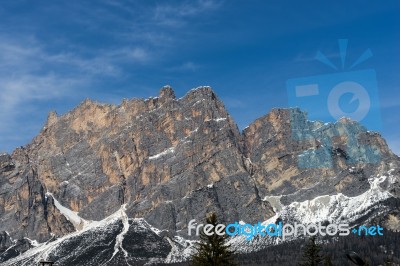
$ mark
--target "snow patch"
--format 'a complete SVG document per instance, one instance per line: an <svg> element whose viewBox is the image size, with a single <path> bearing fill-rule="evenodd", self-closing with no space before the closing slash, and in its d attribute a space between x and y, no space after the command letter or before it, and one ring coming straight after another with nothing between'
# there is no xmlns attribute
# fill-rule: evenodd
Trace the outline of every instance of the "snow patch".
<svg viewBox="0 0 400 266"><path fill-rule="evenodd" d="M63 241L80 235L84 232L92 230L97 230L105 227L109 224L114 222L119 219L125 219L121 217L122 211L125 212L124 205L122 205L120 209L111 215L100 221L94 221L86 222L85 225L81 231L77 231L59 238L53 241L43 243L39 243L36 247L30 249L19 256L16 257L7 261L4 265L20 265L19 261L20 262L27 258L31 258L35 257L33 265L37 265L41 260L48 260L48 256L61 245ZM45 193L50 196L52 193ZM33 261L29 260L31 264Z"/></svg>
<svg viewBox="0 0 400 266"><path fill-rule="evenodd" d="M171 147L166 150L160 153L149 157L149 160L152 160L157 159L161 157L170 153L174 153L175 149L175 147Z"/></svg>
<svg viewBox="0 0 400 266"><path fill-rule="evenodd" d="M185 261L189 260L192 255L196 250L195 247L195 243L199 241L189 240L187 240L179 236L176 236L172 239L168 237L166 238L172 247L172 248L165 261L165 263L173 263Z"/></svg>
<svg viewBox="0 0 400 266"><path fill-rule="evenodd" d="M227 119L225 116L224 118L220 118L210 119L206 119L205 122L213 121L218 122L223 121Z"/></svg>
<svg viewBox="0 0 400 266"><path fill-rule="evenodd" d="M261 200L269 202L273 209L275 213L279 212L283 209L284 205L280 202L282 195L278 196L266 196Z"/></svg>
<svg viewBox="0 0 400 266"><path fill-rule="evenodd" d="M69 181L64 181L60 183L59 186L68 185L69 183ZM53 198L54 198L54 197L53 196Z"/></svg>
<svg viewBox="0 0 400 266"><path fill-rule="evenodd" d="M246 162L247 160L252 166L253 164L250 158L246 157L245 158Z"/></svg>
<svg viewBox="0 0 400 266"><path fill-rule="evenodd" d="M122 244L125 236L129 229L129 221L125 211L126 209L126 204L123 204L120 209L121 216L123 224L123 229L120 234L116 237L116 243L115 241L114 251L112 256L108 261L108 262L111 261L118 252L120 249L123 253L125 258L128 257L128 252L124 249Z"/></svg>
<svg viewBox="0 0 400 266"><path fill-rule="evenodd" d="M163 231L156 228L151 225L143 218L136 218L134 219L145 227L148 228L154 232L154 233L158 235Z"/></svg>
<svg viewBox="0 0 400 266"><path fill-rule="evenodd" d="M186 140L190 137L191 137L192 134L198 131L199 128L198 127L193 130L194 131L189 132L189 134L185 137L182 139L180 139L181 144L189 142L191 142L191 140Z"/></svg>
<svg viewBox="0 0 400 266"><path fill-rule="evenodd" d="M193 106L198 104L203 101L205 101L205 99L203 99L196 101L193 105Z"/></svg>
<svg viewBox="0 0 400 266"><path fill-rule="evenodd" d="M275 215L262 223L262 225L275 224L278 218L282 218L285 221L290 221L305 224L322 222L327 221L330 223L343 223L343 221L350 224L369 212L376 204L388 198L393 197L389 192L381 188L379 184L386 181L388 177L381 176L369 179L370 189L360 195L353 197L346 196L340 193L336 195L322 195L311 200L307 200L302 202L294 202L285 207L280 201L281 196L266 196L263 200L269 202L274 209ZM269 246L278 244L283 241L279 238L259 237L254 237L251 241L247 241L243 235L229 238L228 244L232 244L232 248L236 249L238 253L242 253L253 252ZM389 174L389 181L393 183L395 179L391 180L391 176ZM242 220L240 224L244 223Z"/></svg>
<svg viewBox="0 0 400 266"><path fill-rule="evenodd" d="M355 221L369 210L371 206L392 196L390 193L382 189L379 184L385 181L387 177L386 176L382 176L369 179L370 189L365 192L364 193L354 197L349 197L340 193L336 195L322 195L311 200L307 200L302 202L294 202L289 205L284 207L282 211L282 215L296 218L296 219L305 224L322 222L327 220L331 223L340 223L342 219L347 221L349 223Z"/></svg>
<svg viewBox="0 0 400 266"><path fill-rule="evenodd" d="M23 238L27 240L28 240L31 246L32 245L34 247L40 246L39 245L39 244L37 240L32 240L26 237Z"/></svg>
<svg viewBox="0 0 400 266"><path fill-rule="evenodd" d="M74 226L77 230L82 227L82 225L89 223L78 215L78 212L73 211L62 205L59 202L54 196L52 193L48 192L47 191L46 196L50 196L53 198L55 206Z"/></svg>

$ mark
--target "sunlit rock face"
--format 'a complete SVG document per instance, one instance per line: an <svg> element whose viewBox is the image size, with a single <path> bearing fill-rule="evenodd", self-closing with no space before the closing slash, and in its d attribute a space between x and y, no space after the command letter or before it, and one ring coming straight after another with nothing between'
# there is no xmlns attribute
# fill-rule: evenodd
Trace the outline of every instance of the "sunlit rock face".
<svg viewBox="0 0 400 266"><path fill-rule="evenodd" d="M377 133L368 131L358 123L347 119L342 119L335 123L325 123L318 121L308 121L305 113L297 109L274 109L267 115L257 120L244 130L245 149L245 156L251 160L255 179L260 190L267 195L286 195L282 198L287 204L295 200L300 201L314 198L319 195L342 193L349 196L355 196L365 192L370 188L369 179L381 175L387 174L388 171L397 172L398 177L399 158L390 151L384 139ZM398 196L398 184L390 185L391 192Z"/></svg>
<svg viewBox="0 0 400 266"><path fill-rule="evenodd" d="M164 86L156 98L123 100L120 105L101 104L87 99L62 117L52 112L41 132L27 146L18 148L11 154L0 154L0 251L8 249L7 260L47 240L68 239L79 246L84 244L84 240L79 240L79 232L96 235L99 230L91 228L98 222L111 227L105 238L113 243L103 253L101 260L135 260L133 256L126 257L124 252L139 246L127 239L122 246L117 244L125 238L121 234L126 227L125 220L132 224L142 221L139 226L129 226L129 234L135 234L143 229L155 237L147 239L139 261L154 260L173 260L178 251L186 246L173 237L186 237L187 221L194 219L201 221L207 213L215 211L222 223L242 221L253 223L279 216L300 221L310 219L335 220L334 213L352 222L373 220L379 217L392 228L398 228L399 214L394 211L399 195L400 160L391 151L378 133L370 132L358 123L347 119L342 119L333 124L307 120L307 114L298 109L277 109L251 123L243 132L239 131L233 119L210 87L200 87L190 91L179 100L170 86ZM357 217L351 214L356 205L349 203L356 199L364 204ZM115 218L118 222L111 223L107 220L122 209L124 214ZM54 254L54 260L61 260L61 255ZM160 246L159 250L152 249L154 243ZM150 233L155 228L164 233ZM17 239L26 242L16 244ZM132 228L140 228L135 233Z"/></svg>

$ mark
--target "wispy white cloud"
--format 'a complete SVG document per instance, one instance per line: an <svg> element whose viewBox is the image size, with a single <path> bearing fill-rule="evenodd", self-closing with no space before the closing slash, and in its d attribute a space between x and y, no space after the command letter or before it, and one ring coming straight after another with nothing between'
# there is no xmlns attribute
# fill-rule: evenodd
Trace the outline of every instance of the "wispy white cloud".
<svg viewBox="0 0 400 266"><path fill-rule="evenodd" d="M77 54L69 53L65 53L53 55L46 55L43 57L46 62L50 64L61 64L65 66L73 67L81 73L92 75L104 75L113 77L117 77L121 75L123 71L121 66L125 63L147 64L153 60L154 56L146 49L139 47L119 47L118 49L100 50L93 57L85 58Z"/></svg>
<svg viewBox="0 0 400 266"><path fill-rule="evenodd" d="M37 114L41 114L41 105L46 102L63 99L67 100L72 98L78 89L88 82L83 79L61 77L52 73L40 76L29 74L7 78L0 75L0 135L2 140L0 146L5 144L2 142L11 137L18 137L22 139L27 138L26 134L27 129L40 128L46 116L38 117ZM33 132L28 133L32 137Z"/></svg>
<svg viewBox="0 0 400 266"><path fill-rule="evenodd" d="M204 12L213 11L219 8L223 4L220 2L209 0L199 0L197 1L187 1L179 3L174 5L170 4L165 4L157 5L154 11L154 15L153 17L155 21L162 25L169 26L177 27L185 25L185 19L204 13Z"/></svg>
<svg viewBox="0 0 400 266"><path fill-rule="evenodd" d="M28 102L32 100L45 100L60 97L66 93L66 88L70 88L75 86L79 83L75 80L69 80L66 78L61 78L52 74L40 76L27 75L11 78L0 77L0 86L1 90L0 97L1 104L0 109L3 116L7 111L11 111L14 113L21 113L20 104Z"/></svg>
<svg viewBox="0 0 400 266"><path fill-rule="evenodd" d="M42 51L40 46L34 42L23 40L16 41L2 36L0 39L0 59L2 62L0 76L0 98L1 102L0 109L3 116L6 111L11 110L16 107L19 103L25 102L31 100L39 100L56 96L59 92L56 88L62 84L66 84L65 79L58 76L50 70L43 74L43 64L51 57Z"/></svg>
<svg viewBox="0 0 400 266"><path fill-rule="evenodd" d="M59 14L63 16L62 8L68 9L68 27L72 29L82 29L81 34L89 34L84 38L99 38L99 42L106 40L113 41L92 45L94 39L82 41L76 39L72 33L58 34L58 31L42 33L40 20L32 25L23 25L26 32L19 32L19 26L9 25L0 34L0 150L11 150L6 140L25 139L33 137L42 124L47 111L45 106L54 106L52 103L66 98L65 102L70 102L83 97L95 97L106 91L103 87L94 92L102 80L120 80L134 76L134 70L155 65L160 69L169 57L176 55L177 44L185 40L182 36L183 31L176 31L176 26L188 26L191 19L220 8L221 2L209 0L183 1L173 4L166 3L160 4L125 2L102 0L98 6L67 4L62 6L50 4L42 14ZM164 68L164 70L185 71L195 71L201 66L188 60L173 69ZM48 29L55 30L54 26Z"/></svg>
<svg viewBox="0 0 400 266"><path fill-rule="evenodd" d="M12 140L19 140L31 137L36 133L29 131L42 125L44 117L35 117L39 113L43 113L42 107L44 103L65 98L72 98L85 87L90 85L99 75L115 75L117 68L104 57L98 57L86 59L73 54L51 54L45 51L42 44L33 38L25 37L7 36L1 35L0 40L0 92L0 150L9 150L8 142Z"/></svg>
<svg viewBox="0 0 400 266"><path fill-rule="evenodd" d="M0 59L2 63L0 67L4 76L5 72L16 74L27 74L45 69L53 69L55 67L61 71L65 68L69 68L69 73L78 73L88 75L97 75L118 76L121 70L119 66L121 61L129 59L138 62L143 62L150 58L146 50L138 47L120 47L119 49L101 50L97 50L93 55L83 56L78 53L69 52L51 53L47 52L43 44L36 40L22 37L16 38L5 36L0 36Z"/></svg>
<svg viewBox="0 0 400 266"><path fill-rule="evenodd" d="M38 76L29 74L19 75L9 78L0 75L0 150L6 150L10 151L15 148L16 144L22 145L27 143L34 135L38 133L38 129L44 124L46 110L40 110L43 108L42 104L44 103L62 99L68 100L74 94L75 88L80 88L84 80L64 78L53 74L49 74Z"/></svg>
<svg viewBox="0 0 400 266"><path fill-rule="evenodd" d="M132 51L128 53L128 56L133 59L136 60L143 62L148 61L150 58L150 54L145 49L136 47L137 48L132 49Z"/></svg>
<svg viewBox="0 0 400 266"><path fill-rule="evenodd" d="M121 71L117 64L115 64L105 55L100 54L94 57L90 58L83 58L76 54L70 53L60 53L62 54L50 55L44 54L42 58L45 64L49 64L56 65L64 67L70 67L79 72L84 73L88 75L97 75L118 76Z"/></svg>
<svg viewBox="0 0 400 266"><path fill-rule="evenodd" d="M184 70L188 70L193 71L197 70L200 66L199 65L192 62L185 62L185 63L181 65L181 69Z"/></svg>

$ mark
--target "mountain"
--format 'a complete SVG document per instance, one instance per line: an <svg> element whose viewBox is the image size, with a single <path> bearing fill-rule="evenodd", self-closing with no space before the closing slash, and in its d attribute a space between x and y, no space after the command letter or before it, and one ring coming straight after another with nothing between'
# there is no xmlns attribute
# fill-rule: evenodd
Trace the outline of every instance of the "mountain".
<svg viewBox="0 0 400 266"><path fill-rule="evenodd" d="M120 105L101 104L87 99L71 111L61 116L51 112L43 129L28 145L18 148L11 154L0 154L0 261L5 265L33 265L43 258L56 261L61 265L130 265L183 261L190 255L194 238L187 235L187 225L192 218L202 222L206 214L215 211L222 223L241 221L252 223L263 221L275 222L279 218L285 221L314 222L332 222L345 221L353 225L379 222L389 230L399 230L400 158L391 152L383 138L377 133L368 131L360 124L345 118L333 123L307 120L307 114L296 108L274 109L268 114L256 120L241 132L219 99L210 87L199 87L188 92L184 97L177 99L171 87L165 85L157 98L124 100ZM273 244L271 240L258 238L249 242L240 237L233 237L230 242L241 252L252 252Z"/></svg>

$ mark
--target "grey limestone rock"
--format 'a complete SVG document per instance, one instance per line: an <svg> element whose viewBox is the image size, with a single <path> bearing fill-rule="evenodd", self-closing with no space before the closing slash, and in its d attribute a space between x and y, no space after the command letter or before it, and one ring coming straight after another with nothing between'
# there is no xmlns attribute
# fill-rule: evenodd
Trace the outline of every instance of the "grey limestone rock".
<svg viewBox="0 0 400 266"><path fill-rule="evenodd" d="M377 133L367 131L363 126L347 119L325 124L318 121L307 121L307 114L298 109L274 109L268 114L256 120L241 132L211 87L200 87L190 91L179 100L170 86L163 86L158 97L146 99L126 99L119 105L103 104L87 100L66 114L59 116L53 111L49 116L46 125L30 144L16 149L11 155L0 154L0 232L7 231L13 239L29 238L40 242L70 234L77 229L55 205L55 201L86 220L100 221L114 213L125 203L128 218L143 218L151 225L165 231L168 236L176 234L185 236L187 224L191 219L202 221L207 213L216 211L222 223L242 220L248 222L262 221L272 217L275 213L270 203L263 199L267 196L281 196L281 204L312 199L320 195L344 194L348 196L355 196L369 190L369 178L391 173L393 180L379 184L392 193L393 197L399 197L399 157L393 154L382 137ZM163 247L153 257L165 257L170 248L163 238L159 239L154 234L154 240ZM0 240L0 248L10 247L10 240L2 233ZM150 241L141 243L149 247L155 244ZM137 243L132 243L129 248L136 249ZM119 254L115 259L123 259Z"/></svg>

